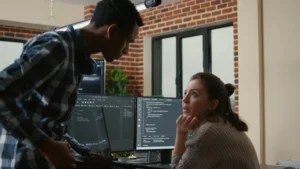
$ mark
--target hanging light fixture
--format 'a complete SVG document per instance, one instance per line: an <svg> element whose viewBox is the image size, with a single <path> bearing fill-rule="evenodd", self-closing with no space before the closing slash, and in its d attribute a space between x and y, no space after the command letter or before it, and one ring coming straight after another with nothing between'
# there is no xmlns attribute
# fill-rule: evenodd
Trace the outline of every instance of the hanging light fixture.
<svg viewBox="0 0 300 169"><path fill-rule="evenodd" d="M49 30L54 28L52 27L56 25L56 19L53 13L54 10L53 9L54 4L53 0L50 0L50 14L48 20L49 18L49 23L50 24L46 25L46 30Z"/></svg>

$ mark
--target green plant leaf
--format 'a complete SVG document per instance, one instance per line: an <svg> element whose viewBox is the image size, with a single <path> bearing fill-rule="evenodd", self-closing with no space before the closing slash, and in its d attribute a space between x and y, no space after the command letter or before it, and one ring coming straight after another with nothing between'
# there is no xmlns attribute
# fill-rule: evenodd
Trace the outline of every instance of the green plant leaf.
<svg viewBox="0 0 300 169"><path fill-rule="evenodd" d="M124 96L128 95L128 84L129 86L128 76L120 69L112 69L111 71L110 69L109 75L110 75L108 79L106 89L107 89L107 93L111 95L117 95Z"/></svg>
<svg viewBox="0 0 300 169"><path fill-rule="evenodd" d="M132 153L130 152L117 152L119 153L115 153L113 154L115 158L124 157L128 157L132 155Z"/></svg>

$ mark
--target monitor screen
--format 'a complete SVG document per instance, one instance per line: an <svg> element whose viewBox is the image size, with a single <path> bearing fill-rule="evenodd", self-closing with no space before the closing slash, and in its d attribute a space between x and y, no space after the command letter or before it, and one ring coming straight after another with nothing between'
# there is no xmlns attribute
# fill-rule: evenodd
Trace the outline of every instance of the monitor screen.
<svg viewBox="0 0 300 169"><path fill-rule="evenodd" d="M176 121L178 117L182 114L182 110L181 99L175 98L153 98L137 97L137 122L136 129L137 127L136 136L136 150L154 150L173 149L174 147L176 132Z"/></svg>
<svg viewBox="0 0 300 169"><path fill-rule="evenodd" d="M104 155L106 156L104 157L109 157L111 153L111 148L108 134L106 122L104 113L103 108L103 107L99 110L101 111L96 111L94 114L97 131L99 147L99 152Z"/></svg>
<svg viewBox="0 0 300 169"><path fill-rule="evenodd" d="M100 110L103 105L103 113L104 113L112 152L125 151L130 151L134 150L134 123L135 97L102 96L98 95L79 94L77 99L77 103L75 107L74 112L70 120L69 125L69 134L78 140L78 142L85 145L89 147L96 152L98 147L97 139L98 140L94 113Z"/></svg>

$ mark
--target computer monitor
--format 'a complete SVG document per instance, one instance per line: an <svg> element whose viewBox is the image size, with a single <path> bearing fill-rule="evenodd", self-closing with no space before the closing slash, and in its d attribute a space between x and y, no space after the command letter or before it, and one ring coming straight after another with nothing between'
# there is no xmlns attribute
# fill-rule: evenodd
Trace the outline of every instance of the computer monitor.
<svg viewBox="0 0 300 169"><path fill-rule="evenodd" d="M106 76L105 69L106 71L105 64L105 60L103 59L95 59L96 65L97 65L97 69L95 73L91 75L84 75L80 86L78 90L78 93L83 94L92 94L105 95L105 74Z"/></svg>
<svg viewBox="0 0 300 169"><path fill-rule="evenodd" d="M74 112L68 124L70 125L68 133L79 141L78 142L91 148L93 151L97 151L98 146L97 141L98 140L97 133L97 127L94 121L95 118L94 113L101 110L102 105L105 118L112 152L129 151L134 151L134 135L135 127L134 129L135 117L134 113L135 111L135 97L104 96L87 94L79 94L78 96L76 105L74 109Z"/></svg>
<svg viewBox="0 0 300 169"><path fill-rule="evenodd" d="M138 97L136 103L137 101L137 120L136 125L136 150L170 150L174 148L175 139L176 133L176 121L178 117L182 114L182 108L181 99L177 98L164 98L142 97Z"/></svg>

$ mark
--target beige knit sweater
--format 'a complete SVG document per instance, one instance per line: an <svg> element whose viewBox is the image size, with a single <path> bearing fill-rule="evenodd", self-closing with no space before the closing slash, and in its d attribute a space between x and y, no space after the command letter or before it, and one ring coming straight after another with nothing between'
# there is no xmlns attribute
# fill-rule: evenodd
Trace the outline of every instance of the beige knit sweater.
<svg viewBox="0 0 300 169"><path fill-rule="evenodd" d="M225 124L223 119L218 122L206 122L199 127L185 144L186 148L184 154L174 154L172 158L172 169L260 169L260 167L256 153L251 141L244 132L240 132L237 130L228 122Z"/></svg>

